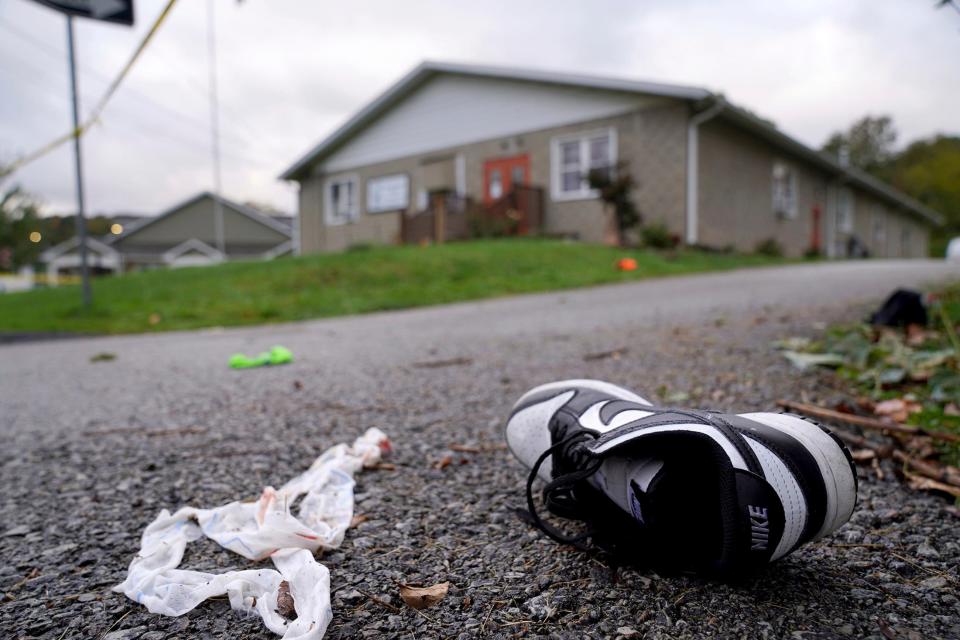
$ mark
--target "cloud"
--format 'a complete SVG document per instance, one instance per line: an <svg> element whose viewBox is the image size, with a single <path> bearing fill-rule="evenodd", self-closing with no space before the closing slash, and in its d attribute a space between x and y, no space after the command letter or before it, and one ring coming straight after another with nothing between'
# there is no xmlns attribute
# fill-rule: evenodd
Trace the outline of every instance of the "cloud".
<svg viewBox="0 0 960 640"><path fill-rule="evenodd" d="M955 82L960 49L960 17L919 3L812 0L677 0L667 3L489 0L483 3L289 0L285 2L219 0L216 4L224 193L236 199L265 201L288 211L295 211L295 187L276 180L277 174L362 106L424 58L534 67L707 86L772 120L810 145L818 145L833 131L868 113L891 113L901 132L901 142L940 131L960 131L960 83ZM212 185L209 121L206 2L180 1L105 113L101 124L83 141L89 211L157 211ZM26 0L0 1L0 158L12 158L68 130L69 116L63 18ZM137 0L137 25L132 29L80 20L77 27L83 103L88 109L119 70L163 5L163 0ZM52 212L73 209L74 189L70 150L65 147L19 172L15 179L43 198Z"/></svg>

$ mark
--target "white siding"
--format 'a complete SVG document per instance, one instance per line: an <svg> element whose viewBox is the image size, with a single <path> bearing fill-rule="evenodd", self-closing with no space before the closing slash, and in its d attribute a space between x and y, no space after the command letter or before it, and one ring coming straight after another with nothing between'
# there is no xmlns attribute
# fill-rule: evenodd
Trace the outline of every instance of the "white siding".
<svg viewBox="0 0 960 640"><path fill-rule="evenodd" d="M628 111L660 99L646 96L507 80L457 76L440 76L429 81L327 158L322 165L322 171L331 172L507 135L512 135L609 116Z"/></svg>

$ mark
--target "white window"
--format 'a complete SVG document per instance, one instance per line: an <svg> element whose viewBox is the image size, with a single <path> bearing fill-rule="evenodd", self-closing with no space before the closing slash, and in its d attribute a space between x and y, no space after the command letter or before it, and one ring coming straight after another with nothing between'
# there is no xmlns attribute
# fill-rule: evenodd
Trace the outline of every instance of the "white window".
<svg viewBox="0 0 960 640"><path fill-rule="evenodd" d="M854 200L852 191L847 188L841 188L838 193L837 214L837 229L843 233L852 233L854 230Z"/></svg>
<svg viewBox="0 0 960 640"><path fill-rule="evenodd" d="M613 171L616 163L616 133L614 128L604 130L554 138L551 145L551 192L554 200L569 200L595 198L598 194L589 187L588 176L591 171Z"/></svg>
<svg viewBox="0 0 960 640"><path fill-rule="evenodd" d="M345 176L330 179L326 182L325 195L325 219L327 225L340 225L356 220L359 216L358 188L359 180L357 176Z"/></svg>
<svg viewBox="0 0 960 640"><path fill-rule="evenodd" d="M912 238L911 229L908 227L904 227L901 232L901 257L913 257L912 246Z"/></svg>
<svg viewBox="0 0 960 640"><path fill-rule="evenodd" d="M370 213L404 210L409 206L409 178L405 173L374 178L367 181L367 188L366 211Z"/></svg>
<svg viewBox="0 0 960 640"><path fill-rule="evenodd" d="M879 251L886 243L886 228L884 214L875 210L873 220L873 228L874 244Z"/></svg>
<svg viewBox="0 0 960 640"><path fill-rule="evenodd" d="M797 198L797 180L795 171L782 161L773 163L772 180L773 210L775 215L785 218L796 218L798 209Z"/></svg>

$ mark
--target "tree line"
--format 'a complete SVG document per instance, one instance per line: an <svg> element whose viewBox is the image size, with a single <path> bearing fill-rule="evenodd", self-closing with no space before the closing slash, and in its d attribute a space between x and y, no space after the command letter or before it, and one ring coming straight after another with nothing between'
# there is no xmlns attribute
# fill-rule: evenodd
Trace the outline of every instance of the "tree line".
<svg viewBox="0 0 960 640"><path fill-rule="evenodd" d="M76 234L75 220L73 215L62 215L42 216L39 201L16 185L0 192L0 272L8 272L36 263L44 250L67 240ZM113 220L109 217L100 215L86 219L87 234L91 237L109 236Z"/></svg>
<svg viewBox="0 0 960 640"><path fill-rule="evenodd" d="M960 136L940 134L914 141L899 150L895 149L898 133L891 117L886 115L874 116L868 115L855 122L846 130L833 133L822 147L823 151L888 183L943 215L946 228L933 232L931 246L932 255L943 255L943 248L951 236L960 234Z"/></svg>

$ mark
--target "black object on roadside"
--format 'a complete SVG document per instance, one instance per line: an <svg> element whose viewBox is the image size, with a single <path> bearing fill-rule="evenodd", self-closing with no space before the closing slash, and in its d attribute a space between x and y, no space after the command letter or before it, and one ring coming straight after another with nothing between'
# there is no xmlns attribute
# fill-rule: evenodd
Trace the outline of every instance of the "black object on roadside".
<svg viewBox="0 0 960 640"><path fill-rule="evenodd" d="M880 308L870 316L870 324L875 325L895 327L902 327L914 324L926 326L928 321L927 311L922 294L916 291L905 289L898 289L891 294Z"/></svg>
<svg viewBox="0 0 960 640"><path fill-rule="evenodd" d="M870 257L870 252L868 247L856 236L850 236L847 243L847 258L864 259Z"/></svg>

